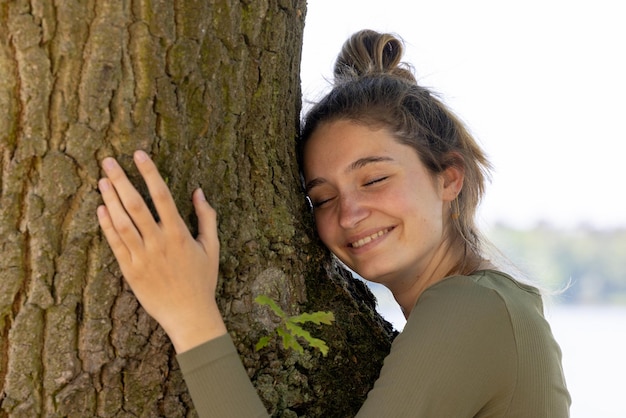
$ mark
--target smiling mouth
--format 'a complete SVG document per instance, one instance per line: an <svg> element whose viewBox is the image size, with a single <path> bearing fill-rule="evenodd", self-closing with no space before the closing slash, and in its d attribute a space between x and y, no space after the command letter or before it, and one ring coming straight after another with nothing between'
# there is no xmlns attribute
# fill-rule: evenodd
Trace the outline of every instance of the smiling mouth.
<svg viewBox="0 0 626 418"><path fill-rule="evenodd" d="M366 237L363 238L355 242L349 244L348 246L352 248L359 248L374 241L378 239L389 232L392 228L386 228Z"/></svg>

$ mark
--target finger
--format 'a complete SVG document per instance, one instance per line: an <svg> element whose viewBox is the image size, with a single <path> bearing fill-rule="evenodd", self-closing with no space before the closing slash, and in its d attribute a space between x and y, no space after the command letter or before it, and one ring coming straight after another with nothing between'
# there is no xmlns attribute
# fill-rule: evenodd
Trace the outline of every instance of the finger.
<svg viewBox="0 0 626 418"><path fill-rule="evenodd" d="M112 158L107 158L103 160L102 165L107 176L113 185L114 189L124 211L128 213L130 219L143 237L149 236L158 232L158 226L144 200L136 189L128 179L120 165ZM118 213L114 212L109 207L115 226ZM118 209L117 204L114 208Z"/></svg>
<svg viewBox="0 0 626 418"><path fill-rule="evenodd" d="M97 213L98 221L107 241L120 265L124 265L131 260L130 252L117 232L113 224L106 206L102 205L97 208Z"/></svg>
<svg viewBox="0 0 626 418"><path fill-rule="evenodd" d="M183 227L187 229L179 214L178 210L168 187L159 172L155 164L144 151L139 150L134 153L135 162L148 188L150 195L161 220L162 225L167 228L169 226Z"/></svg>
<svg viewBox="0 0 626 418"><path fill-rule="evenodd" d="M114 229L117 235L130 252L143 246L143 241L141 236L122 204L117 193L109 179L103 178L98 182L98 186L101 192L102 197L107 210L107 217L110 221L110 227Z"/></svg>
<svg viewBox="0 0 626 418"><path fill-rule="evenodd" d="M198 221L198 226L199 232L197 240L204 248L208 256L215 260L219 257L219 241L217 231L217 213L208 203L201 189L197 189L193 195L193 201Z"/></svg>

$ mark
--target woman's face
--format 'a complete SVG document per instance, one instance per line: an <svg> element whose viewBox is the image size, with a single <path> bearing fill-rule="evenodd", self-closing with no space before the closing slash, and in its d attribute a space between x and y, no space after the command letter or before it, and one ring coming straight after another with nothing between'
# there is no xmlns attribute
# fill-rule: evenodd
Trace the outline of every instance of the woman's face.
<svg viewBox="0 0 626 418"><path fill-rule="evenodd" d="M342 262L367 280L384 284L393 291L413 284L435 259L444 237L444 219L448 219L450 202L456 196L446 184L445 175L435 177L429 173L412 147L400 143L385 129L376 129L347 120L339 120L320 125L309 139L304 151L304 171L307 193L313 204L317 229L322 241Z"/></svg>

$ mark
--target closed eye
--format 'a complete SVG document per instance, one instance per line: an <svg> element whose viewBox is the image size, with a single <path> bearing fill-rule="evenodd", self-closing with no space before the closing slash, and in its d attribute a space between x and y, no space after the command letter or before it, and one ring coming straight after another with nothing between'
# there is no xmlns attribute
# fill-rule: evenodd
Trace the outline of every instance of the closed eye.
<svg viewBox="0 0 626 418"><path fill-rule="evenodd" d="M389 177L385 176L383 177L377 178L373 180L369 181L364 184L366 186L375 185L373 184L379 183L387 179Z"/></svg>
<svg viewBox="0 0 626 418"><path fill-rule="evenodd" d="M326 198L328 199L315 200L311 199L313 209L319 208L323 206L327 203L333 200L335 198Z"/></svg>

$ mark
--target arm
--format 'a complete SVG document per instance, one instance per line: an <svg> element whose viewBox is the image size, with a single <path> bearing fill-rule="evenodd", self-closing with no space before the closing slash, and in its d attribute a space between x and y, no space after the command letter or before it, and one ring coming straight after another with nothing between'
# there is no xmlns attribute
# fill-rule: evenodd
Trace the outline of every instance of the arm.
<svg viewBox="0 0 626 418"><path fill-rule="evenodd" d="M358 414L360 418L403 417L466 417L481 416L479 410L487 416L506 416L515 384L517 359L513 334L506 307L497 293L475 284L469 278L455 278L443 282L425 292L412 313L405 329L395 340L379 377ZM212 393L221 392L220 399L231 400L236 397L242 406L253 405L258 398L251 385L231 340L226 336L179 355L178 359L194 400L209 399ZM207 412L207 416L219 416L232 408L219 409L218 404L199 401L199 410ZM262 413L257 409L237 416L254 417ZM211 377L222 376L216 380Z"/></svg>

